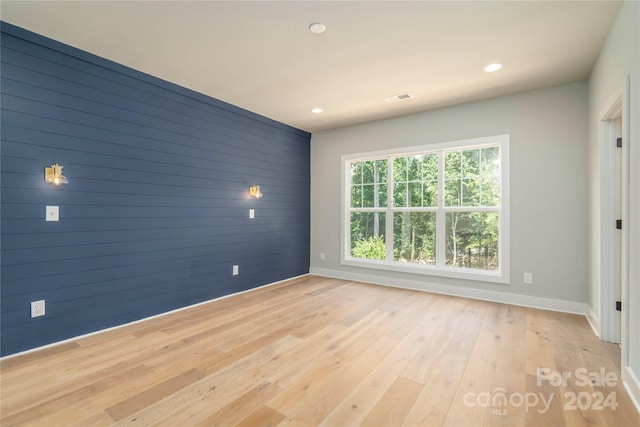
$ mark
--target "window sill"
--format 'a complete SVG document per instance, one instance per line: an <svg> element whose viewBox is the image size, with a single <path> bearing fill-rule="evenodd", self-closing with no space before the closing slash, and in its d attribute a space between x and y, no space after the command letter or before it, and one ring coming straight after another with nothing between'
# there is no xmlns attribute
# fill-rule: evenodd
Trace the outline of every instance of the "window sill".
<svg viewBox="0 0 640 427"><path fill-rule="evenodd" d="M406 263L382 261L353 258L341 260L341 264L350 266L400 272L407 273L454 278L467 280L488 282L509 285L509 275L502 271L489 271L474 269L467 269L447 267L441 268L430 265L419 265Z"/></svg>

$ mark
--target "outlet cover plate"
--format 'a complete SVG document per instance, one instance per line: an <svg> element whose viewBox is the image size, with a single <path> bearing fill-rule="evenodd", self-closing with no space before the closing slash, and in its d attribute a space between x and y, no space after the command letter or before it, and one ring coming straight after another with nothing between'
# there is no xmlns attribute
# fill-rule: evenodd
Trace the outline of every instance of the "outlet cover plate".
<svg viewBox="0 0 640 427"><path fill-rule="evenodd" d="M52 221L59 221L59 206L46 206L46 210L45 219L47 222Z"/></svg>
<svg viewBox="0 0 640 427"><path fill-rule="evenodd" d="M43 316L45 315L45 300L41 300L37 301L32 301L31 304L31 317L33 318Z"/></svg>

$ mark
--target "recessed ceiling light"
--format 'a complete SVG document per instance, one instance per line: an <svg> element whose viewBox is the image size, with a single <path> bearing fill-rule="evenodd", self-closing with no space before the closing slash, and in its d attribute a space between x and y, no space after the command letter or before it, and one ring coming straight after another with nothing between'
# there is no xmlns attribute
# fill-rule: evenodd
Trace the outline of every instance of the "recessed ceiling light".
<svg viewBox="0 0 640 427"><path fill-rule="evenodd" d="M313 23L309 25L309 30L314 34L321 34L325 32L326 28L327 27L323 24L319 23Z"/></svg>
<svg viewBox="0 0 640 427"><path fill-rule="evenodd" d="M500 70L503 66L503 65L498 63L494 63L489 65L488 65L482 69L486 72L494 72Z"/></svg>
<svg viewBox="0 0 640 427"><path fill-rule="evenodd" d="M316 108L318 107L311 109L312 113L318 114L323 112L323 109L321 108Z"/></svg>

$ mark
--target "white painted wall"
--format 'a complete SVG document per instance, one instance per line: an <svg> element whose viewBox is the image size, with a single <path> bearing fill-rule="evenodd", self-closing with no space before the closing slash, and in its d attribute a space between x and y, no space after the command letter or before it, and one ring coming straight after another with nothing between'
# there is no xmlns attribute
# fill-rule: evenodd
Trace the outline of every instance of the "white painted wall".
<svg viewBox="0 0 640 427"><path fill-rule="evenodd" d="M630 120L629 159L630 171L628 227L623 231L627 236L629 243L629 300L626 308L629 318L629 333L625 349L623 349L623 362L628 362L628 367L623 366L623 377L629 389L635 397L636 402L640 402L640 324L640 29L640 2L634 1L624 2L591 74L588 84L589 106L588 120L589 138L589 245L588 303L590 308L599 322L601 314L600 299L601 288L599 267L601 262L600 243L601 232L600 227L600 115L602 110L617 94L622 92L625 78L629 74L630 82L629 116Z"/></svg>
<svg viewBox="0 0 640 427"><path fill-rule="evenodd" d="M321 132L313 133L311 145L311 273L350 278L367 278L379 283L457 294L465 294L495 300L550 307L562 310L584 312L587 290L587 83L581 82L447 108ZM340 265L340 155L450 141L509 133L511 148L511 285L374 270ZM526 285L522 283L523 272L533 272L534 285ZM320 261L320 252L326 253L326 260Z"/></svg>

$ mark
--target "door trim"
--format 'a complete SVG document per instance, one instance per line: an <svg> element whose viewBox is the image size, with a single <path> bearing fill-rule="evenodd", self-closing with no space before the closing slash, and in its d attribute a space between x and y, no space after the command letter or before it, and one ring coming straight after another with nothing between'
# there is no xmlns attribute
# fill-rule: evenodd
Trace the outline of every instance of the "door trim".
<svg viewBox="0 0 640 427"><path fill-rule="evenodd" d="M605 341L621 343L621 355L623 367L628 363L628 255L629 229L628 225L629 155L630 128L629 123L629 99L630 93L629 76L627 75L622 85L621 89L601 111L600 118L600 243L601 250L600 261L600 338ZM617 135L613 120L621 117L620 135L623 139L620 167L621 182L620 201L620 218L616 218L616 210L612 202L611 190L616 186L611 171L615 168L616 150L614 142ZM619 341L616 323L617 312L615 308L616 294L616 275L614 269L619 269L620 280L620 299L622 303L622 312L620 318ZM620 260L612 256L614 246L620 244ZM621 231L615 230L615 219L622 219L623 227ZM620 241L615 240L618 232Z"/></svg>

